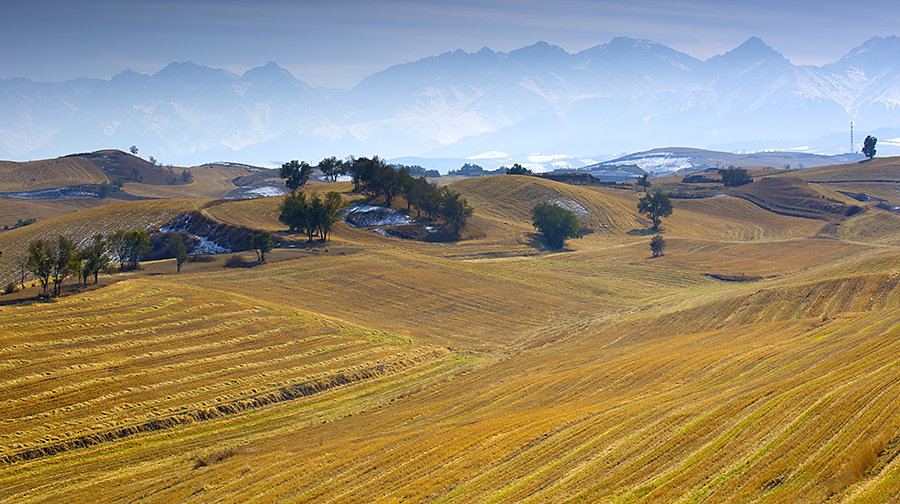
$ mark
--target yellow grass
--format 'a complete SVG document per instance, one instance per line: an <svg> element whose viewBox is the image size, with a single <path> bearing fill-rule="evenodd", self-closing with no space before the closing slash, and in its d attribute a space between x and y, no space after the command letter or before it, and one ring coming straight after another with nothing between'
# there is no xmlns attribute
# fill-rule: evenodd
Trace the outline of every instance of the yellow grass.
<svg viewBox="0 0 900 504"><path fill-rule="evenodd" d="M668 247L663 257L651 260L643 225L633 191L568 186L524 177L492 177L453 184L477 208L472 223L484 236L459 243L420 243L388 238L338 224L332 241L290 259L246 269L146 276L52 302L0 307L0 405L7 414L0 431L0 500L7 502L585 502L891 502L900 490L900 253L891 223L873 228L874 211L840 222L834 239L818 238L826 222L775 215L735 198L676 202L675 214L662 222ZM558 199L580 205L593 232L562 251L548 251L536 242L528 217L535 202ZM278 231L277 198L206 205L207 216L230 223ZM269 401L297 389L315 392ZM750 281L722 281L707 273Z"/></svg>
<svg viewBox="0 0 900 504"><path fill-rule="evenodd" d="M35 239L55 240L58 235L63 235L79 243L88 241L96 233L110 234L118 230L146 229L161 226L173 218L179 213L197 209L207 202L200 200L153 200L147 201L113 203L91 208L41 221L34 224L0 233L0 250L3 254L0 258L0 282L4 286L9 282L19 278L19 265L26 255L28 244Z"/></svg>
<svg viewBox="0 0 900 504"><path fill-rule="evenodd" d="M88 159L79 157L71 157L29 162L22 162L0 161L0 192L14 192L29 191L83 184L98 184L110 181L102 171Z"/></svg>

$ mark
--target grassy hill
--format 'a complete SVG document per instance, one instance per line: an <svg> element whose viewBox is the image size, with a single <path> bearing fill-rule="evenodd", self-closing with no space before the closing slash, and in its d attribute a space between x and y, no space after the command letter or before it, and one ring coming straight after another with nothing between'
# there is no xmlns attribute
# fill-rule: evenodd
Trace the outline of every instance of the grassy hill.
<svg viewBox="0 0 900 504"><path fill-rule="evenodd" d="M0 501L28 503L70 501L149 502L891 502L900 492L900 249L894 213L863 203L853 216L827 211L821 201L853 204L807 171L793 171L745 190L771 206L740 196L674 200L675 212L661 224L668 247L661 258L650 258L646 220L636 212L638 191L572 186L533 177L501 175L452 183L475 209L466 241L434 244L386 237L339 223L328 243L276 251L269 263L246 270L188 265L176 276L170 259L108 286L48 301L0 305L0 461ZM154 223L191 209L216 222L279 232L278 197L242 201L168 200L129 202L80 211L0 234L1 264L30 238L65 229L81 233ZM531 208L547 200L574 210L587 234L560 251L546 249L530 225ZM313 185L306 191L350 190L345 183ZM850 164L828 176L847 178Z"/></svg>
<svg viewBox="0 0 900 504"><path fill-rule="evenodd" d="M32 191L86 184L100 184L109 181L108 177L92 162L88 159L83 157L65 157L50 160L23 162L0 161L0 192L13 192Z"/></svg>

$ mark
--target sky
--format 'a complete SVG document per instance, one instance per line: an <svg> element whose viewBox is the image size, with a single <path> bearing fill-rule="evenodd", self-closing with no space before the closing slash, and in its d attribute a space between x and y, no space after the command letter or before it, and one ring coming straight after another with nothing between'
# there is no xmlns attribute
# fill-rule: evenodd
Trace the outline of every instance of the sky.
<svg viewBox="0 0 900 504"><path fill-rule="evenodd" d="M601 1L583 0L412 0L248 1L226 0L78 0L3 0L0 10L0 78L23 77L42 82L56 82L81 77L107 79L126 69L151 75L173 61L187 61L240 73L273 60L310 85L349 89L366 76L391 66L458 49L473 52L485 47L506 52L543 40L573 53L607 42L618 35L652 40L703 60L732 49L756 35L796 64L820 65L839 60L843 55L872 37L900 34L900 5L894 0L871 0L864 3L827 0L800 1L664 0Z"/></svg>

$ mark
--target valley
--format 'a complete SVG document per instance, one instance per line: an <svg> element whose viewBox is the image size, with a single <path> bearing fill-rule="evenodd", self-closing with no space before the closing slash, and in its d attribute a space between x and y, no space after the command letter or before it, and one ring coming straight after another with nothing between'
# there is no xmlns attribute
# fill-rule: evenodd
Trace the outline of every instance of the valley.
<svg viewBox="0 0 900 504"><path fill-rule="evenodd" d="M37 222L0 233L0 284L15 281L29 241L65 233L75 238L128 229L159 229L180 215L196 211L212 224L272 233L282 241L266 263L249 268L223 268L224 256L176 270L174 258L145 262L143 270L102 276L101 286L39 301L36 286L0 309L0 501L14 503L85 502L623 502L888 502L900 493L900 217L900 157L795 170L753 168L754 182L738 187L685 183L681 173L653 179L651 189L683 194L662 224L666 252L655 259L650 253L649 220L636 210L642 189L627 183L608 187L569 185L533 176L503 175L462 179L449 184L475 210L456 241L433 242L392 238L338 221L328 242L307 243L278 220L283 196L225 200L239 179L262 185L278 178L233 164L190 167L191 182L127 181L106 199L0 200L0 224L11 226L28 211ZM532 226L531 209L544 201L575 212L584 236L551 250ZM114 176L77 159L33 185L44 188L108 183ZM350 182L309 182L303 193L338 192L348 203L363 201ZM3 192L19 191L17 166L0 166Z"/></svg>

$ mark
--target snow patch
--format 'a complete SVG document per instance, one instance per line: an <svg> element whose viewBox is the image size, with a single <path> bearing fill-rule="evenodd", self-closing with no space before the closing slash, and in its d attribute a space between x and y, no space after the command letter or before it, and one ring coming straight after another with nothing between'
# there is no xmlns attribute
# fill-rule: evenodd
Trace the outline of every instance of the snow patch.
<svg viewBox="0 0 900 504"><path fill-rule="evenodd" d="M549 203L563 208L572 212L580 219L585 219L589 218L590 214L589 210L575 201L568 198L555 198L557 199L550 200Z"/></svg>

